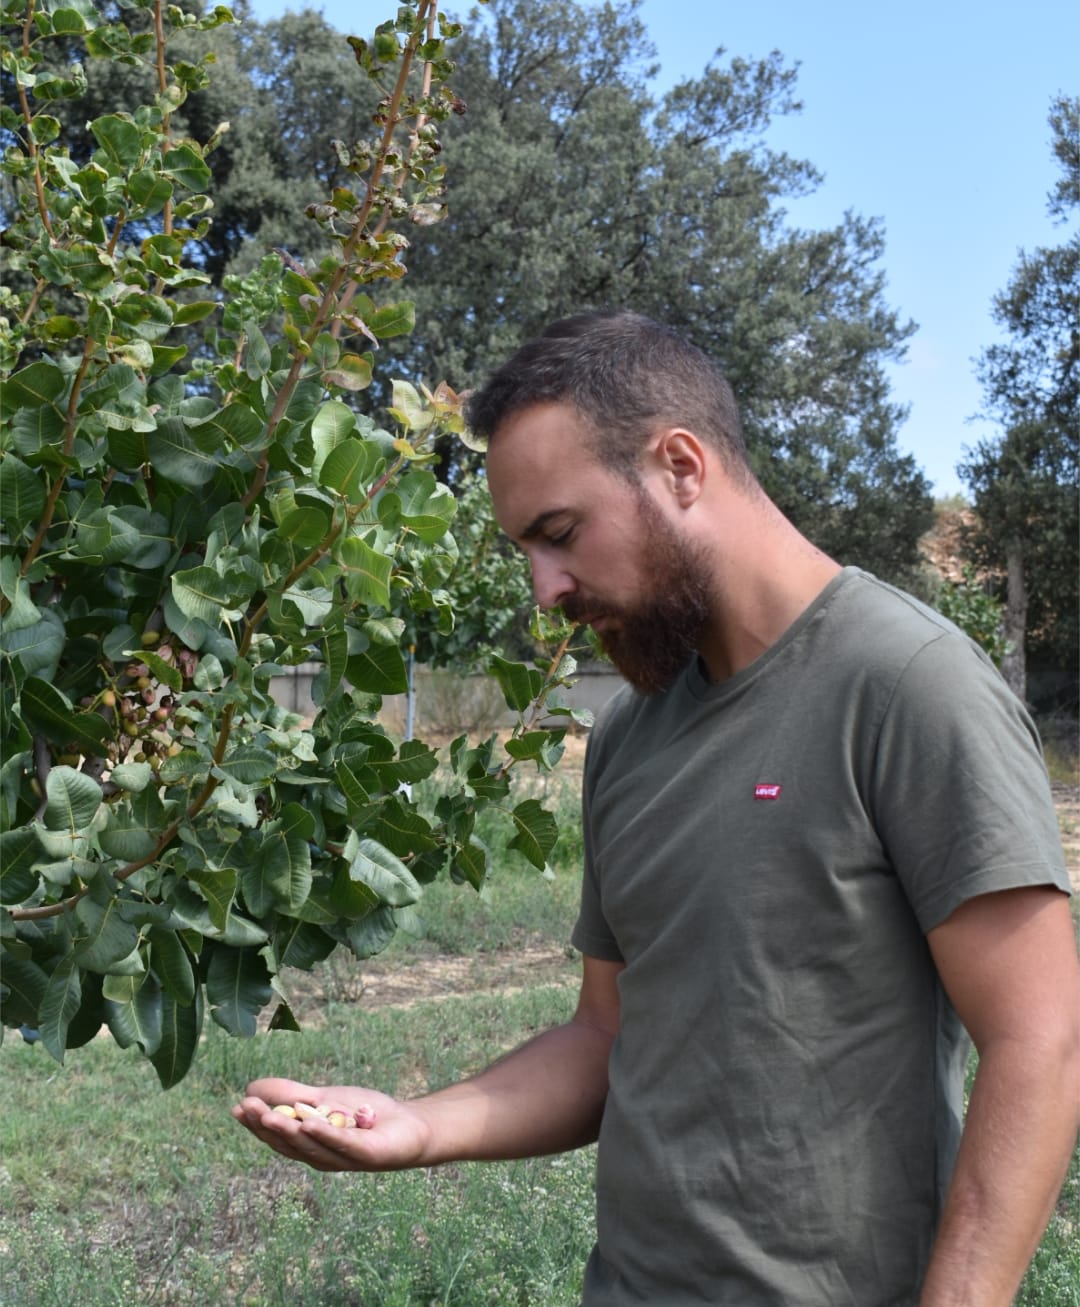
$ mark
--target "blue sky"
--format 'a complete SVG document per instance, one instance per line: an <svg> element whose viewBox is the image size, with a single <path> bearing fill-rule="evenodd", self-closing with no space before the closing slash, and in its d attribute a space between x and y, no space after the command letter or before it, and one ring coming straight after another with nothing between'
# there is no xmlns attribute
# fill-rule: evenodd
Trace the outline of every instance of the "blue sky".
<svg viewBox="0 0 1080 1307"><path fill-rule="evenodd" d="M964 489L954 469L964 450L993 428L969 420L981 404L972 359L999 335L990 315L992 296L1005 285L1020 249L1059 242L1064 236L1046 217L1045 196L1055 180L1046 117L1053 94L1080 94L1080 7L1070 0L907 0L903 5L860 0L738 0L643 0L638 10L662 65L655 90L699 73L718 45L732 55L761 57L776 48L798 63L802 114L774 122L767 139L775 147L811 161L826 177L817 193L790 206L791 219L807 229L835 225L847 209L884 220L887 302L919 325L904 363L889 369L894 398L911 409L898 437L943 496ZM364 35L396 10L392 0L327 0L313 4L340 30ZM294 0L252 0L260 19L305 6ZM468 4L447 3L447 10L465 13Z"/></svg>

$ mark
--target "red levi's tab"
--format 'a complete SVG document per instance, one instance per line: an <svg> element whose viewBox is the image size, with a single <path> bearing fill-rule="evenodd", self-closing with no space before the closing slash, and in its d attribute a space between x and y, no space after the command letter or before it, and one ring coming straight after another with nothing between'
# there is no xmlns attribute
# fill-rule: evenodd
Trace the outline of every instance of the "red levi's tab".
<svg viewBox="0 0 1080 1307"><path fill-rule="evenodd" d="M780 784L760 783L755 785L754 792L754 800L775 800L779 798L782 788Z"/></svg>

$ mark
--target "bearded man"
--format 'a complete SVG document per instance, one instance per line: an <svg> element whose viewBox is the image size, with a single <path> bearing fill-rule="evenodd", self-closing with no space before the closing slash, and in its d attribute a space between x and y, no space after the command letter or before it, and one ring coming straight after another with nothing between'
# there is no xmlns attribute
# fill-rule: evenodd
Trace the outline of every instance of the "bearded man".
<svg viewBox="0 0 1080 1307"><path fill-rule="evenodd" d="M468 1081L403 1104L363 1089L256 1080L234 1115L278 1152L323 1170L375 1170L555 1152L598 1140L597 1243L584 1275L587 1307L634 1304L829 1307L1007 1307L1051 1213L1080 1125L1080 975L1058 830L1034 727L987 658L953 626L912 598L822 554L783 517L751 475L732 391L708 359L670 330L634 314L584 314L555 324L501 367L471 402L470 425L490 439L487 476L500 525L529 557L538 602L591 625L630 684L604 711L590 739L583 796L586 866L574 942L584 959L577 1013ZM271 1108L291 1101L377 1110L374 1129L340 1131L318 1118L293 1122ZM961 1096L970 1036L981 1059L966 1119Z"/></svg>

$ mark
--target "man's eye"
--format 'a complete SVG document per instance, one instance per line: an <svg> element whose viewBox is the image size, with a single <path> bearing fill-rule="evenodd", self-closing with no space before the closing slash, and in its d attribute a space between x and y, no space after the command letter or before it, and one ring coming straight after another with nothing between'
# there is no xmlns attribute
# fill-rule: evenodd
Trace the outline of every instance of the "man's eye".
<svg viewBox="0 0 1080 1307"><path fill-rule="evenodd" d="M573 528L569 528L558 535L549 537L549 543L554 546L561 546L569 542L573 534Z"/></svg>

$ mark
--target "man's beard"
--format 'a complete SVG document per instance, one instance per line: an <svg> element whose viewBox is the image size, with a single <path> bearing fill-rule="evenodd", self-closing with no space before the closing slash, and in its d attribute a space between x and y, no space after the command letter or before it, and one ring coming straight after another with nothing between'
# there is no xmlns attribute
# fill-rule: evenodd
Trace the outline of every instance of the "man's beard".
<svg viewBox="0 0 1080 1307"><path fill-rule="evenodd" d="M648 583L647 595L633 607L617 607L574 594L562 603L563 612L570 620L609 618L617 619L617 626L597 633L604 649L620 673L640 693L649 695L668 690L696 652L709 616L709 570L701 551L682 539L642 488L639 495L641 556Z"/></svg>

